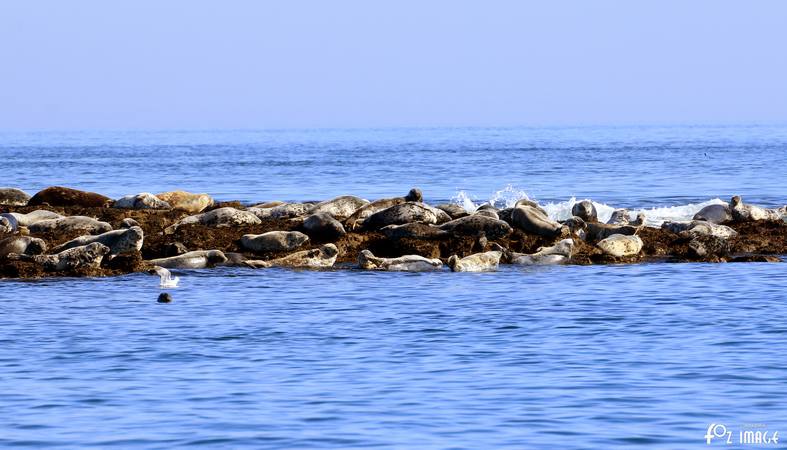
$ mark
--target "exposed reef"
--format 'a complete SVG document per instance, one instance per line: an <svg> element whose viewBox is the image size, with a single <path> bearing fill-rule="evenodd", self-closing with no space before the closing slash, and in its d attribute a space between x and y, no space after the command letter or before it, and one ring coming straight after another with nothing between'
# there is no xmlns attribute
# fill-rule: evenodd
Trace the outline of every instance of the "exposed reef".
<svg viewBox="0 0 787 450"><path fill-rule="evenodd" d="M645 226L644 216L633 219L624 210L606 224L597 222L597 214L590 201L576 203L568 220L554 221L538 204L522 200L511 208L499 209L487 204L471 212L457 205L427 205L416 188L404 196L370 201L350 195L315 203L263 202L250 207L237 202L216 202L209 195L175 191L161 194L139 193L113 200L100 194L53 186L31 196L17 189L5 188L0 196L0 278L108 276L147 271L158 265L179 269L232 265L249 268L286 267L309 268L343 267L376 270L495 270L498 264L610 264L648 262L768 262L780 260L773 256L787 254L786 208L768 209L744 203L737 195L729 204L707 208L686 222L665 222L660 228Z"/></svg>

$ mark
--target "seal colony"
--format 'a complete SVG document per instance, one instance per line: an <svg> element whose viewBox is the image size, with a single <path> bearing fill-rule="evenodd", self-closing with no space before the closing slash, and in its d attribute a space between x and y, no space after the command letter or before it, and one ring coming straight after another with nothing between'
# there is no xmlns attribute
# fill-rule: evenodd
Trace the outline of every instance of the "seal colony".
<svg viewBox="0 0 787 450"><path fill-rule="evenodd" d="M554 221L538 203L521 199L514 207L500 209L487 204L469 212L457 204L429 206L417 187L402 196L370 200L348 195L317 202L290 203L271 201L247 205L236 202L216 202L210 195L180 191L130 194L115 200L100 194L55 186L32 195L16 188L0 188L0 278L31 278L61 276L111 276L135 272L162 273L167 269L202 269L228 265L263 271L269 268L315 269L338 268L383 271L494 271L501 265L609 264L647 262L710 262L781 261L776 255L787 255L787 208L770 209L745 203L738 195L727 204L707 206L686 222L665 222L660 228L646 226L642 213L635 218L625 209L616 210L609 222L601 223L592 201L580 201L572 209L573 216L564 221Z"/></svg>

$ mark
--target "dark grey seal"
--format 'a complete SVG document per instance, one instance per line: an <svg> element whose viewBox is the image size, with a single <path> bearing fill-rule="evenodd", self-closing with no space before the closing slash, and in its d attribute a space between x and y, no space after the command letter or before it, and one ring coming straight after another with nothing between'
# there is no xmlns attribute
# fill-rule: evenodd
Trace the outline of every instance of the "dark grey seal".
<svg viewBox="0 0 787 450"><path fill-rule="evenodd" d="M401 225L391 225L384 227L380 230L390 239L412 238L416 239L433 240L444 239L450 236L450 233L433 226L415 222Z"/></svg>
<svg viewBox="0 0 787 450"><path fill-rule="evenodd" d="M532 206L525 205L515 207L512 213L512 221L515 226L528 233L534 234L546 237L568 236L569 232L568 228L552 220L541 210Z"/></svg>
<svg viewBox="0 0 787 450"><path fill-rule="evenodd" d="M492 240L499 239L508 236L513 230L509 224L501 220L477 214L468 216L453 220L444 224L439 227L441 230L446 231L459 236L479 236L483 235Z"/></svg>
<svg viewBox="0 0 787 450"><path fill-rule="evenodd" d="M717 224L721 224L732 220L730 208L728 204L715 204L713 205L709 205L704 207L693 216L693 220L702 220Z"/></svg>
<svg viewBox="0 0 787 450"><path fill-rule="evenodd" d="M585 222L598 222L598 216L597 211L595 207L591 201L587 200L584 200L576 203L572 206L572 215L581 218Z"/></svg>
<svg viewBox="0 0 787 450"><path fill-rule="evenodd" d="M329 241L333 241L345 235L346 231L342 223L329 214L324 212L313 214L306 218L303 223L303 229L309 237L317 241L325 242Z"/></svg>

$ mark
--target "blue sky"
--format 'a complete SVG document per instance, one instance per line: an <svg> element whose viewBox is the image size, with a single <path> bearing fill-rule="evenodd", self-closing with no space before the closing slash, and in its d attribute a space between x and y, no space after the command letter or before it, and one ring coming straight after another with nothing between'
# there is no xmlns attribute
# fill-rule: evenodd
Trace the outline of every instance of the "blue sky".
<svg viewBox="0 0 787 450"><path fill-rule="evenodd" d="M433 1L126 1L26 1L0 3L0 129L363 127L371 126L558 125L669 123L787 122L787 26L787 2L773 1Z"/></svg>

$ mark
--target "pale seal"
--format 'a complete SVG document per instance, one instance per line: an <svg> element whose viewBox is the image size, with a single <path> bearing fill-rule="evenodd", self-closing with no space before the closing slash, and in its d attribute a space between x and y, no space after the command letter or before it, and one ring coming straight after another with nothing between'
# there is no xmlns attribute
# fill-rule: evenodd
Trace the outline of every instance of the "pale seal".
<svg viewBox="0 0 787 450"><path fill-rule="evenodd" d="M0 188L0 204L4 205L15 206L26 206L31 197L30 195L19 189L13 188Z"/></svg>
<svg viewBox="0 0 787 450"><path fill-rule="evenodd" d="M104 233L112 229L111 225L107 222L103 222L93 218L84 216L70 216L57 219L50 219L38 221L27 227L32 234L40 233L53 232L64 233L74 231L80 231L92 234L97 234Z"/></svg>
<svg viewBox="0 0 787 450"><path fill-rule="evenodd" d="M283 257L267 261L257 260L248 260L243 263L249 267L256 268L282 267L301 268L308 268L315 269L332 267L336 260L339 252L337 247L332 244L326 244L317 249L299 251Z"/></svg>
<svg viewBox="0 0 787 450"><path fill-rule="evenodd" d="M740 196L733 196L730 203L730 208L732 217L736 222L755 221L782 221L782 215L779 210L769 209L743 203Z"/></svg>
<svg viewBox="0 0 787 450"><path fill-rule="evenodd" d="M639 254L643 247L643 242L639 236L633 235L628 235L614 234L598 242L596 245L607 255L615 257L630 257Z"/></svg>
<svg viewBox="0 0 787 450"><path fill-rule="evenodd" d="M87 245L93 242L98 242L105 245L110 248L110 256L132 254L140 251L143 244L144 234L142 228L136 226L131 228L109 231L100 235L80 236L53 249L53 252L57 253L70 248Z"/></svg>
<svg viewBox="0 0 787 450"><path fill-rule="evenodd" d="M345 222L350 230L354 230L366 219L373 214L396 205L408 202L423 202L423 195L419 189L414 188L409 191L407 195L403 197L399 197L379 199L366 204L357 209Z"/></svg>
<svg viewBox="0 0 787 450"><path fill-rule="evenodd" d="M176 223L165 229L165 234L172 234L179 226L190 224L200 224L206 226L218 228L245 225L253 225L260 224L261 220L257 216L251 212L239 210L231 207L222 207L200 214L185 217Z"/></svg>
<svg viewBox="0 0 787 450"><path fill-rule="evenodd" d="M407 202L398 204L375 213L370 216L363 222L362 227L367 230L376 230L388 225L399 225L414 222L418 222L428 224L436 224L450 221L450 216L443 211L418 202Z"/></svg>
<svg viewBox="0 0 787 450"><path fill-rule="evenodd" d="M460 259L456 254L449 258L447 263L453 272L474 272L497 271L503 250L495 250L471 255Z"/></svg>
<svg viewBox="0 0 787 450"><path fill-rule="evenodd" d="M92 192L83 191L59 186L54 186L42 190L37 193L29 200L28 205L41 205L45 203L54 206L102 207L108 206L112 203L112 199L102 195Z"/></svg>
<svg viewBox="0 0 787 450"><path fill-rule="evenodd" d="M592 202L588 200L583 200L574 204L571 211L572 215L581 218L585 222L598 222L598 214L596 209Z"/></svg>
<svg viewBox="0 0 787 450"><path fill-rule="evenodd" d="M427 240L438 240L448 238L451 234L434 226L433 226L415 222L401 225L392 225L386 226L380 229L387 238L397 240L395 239L409 238Z"/></svg>
<svg viewBox="0 0 787 450"><path fill-rule="evenodd" d="M585 239L592 242L601 240L616 234L629 235L635 235L641 228L640 226L626 225L613 225L601 223L586 223Z"/></svg>
<svg viewBox="0 0 787 450"><path fill-rule="evenodd" d="M0 259L11 253L31 255L40 255L47 251L47 246L44 240L28 236L13 236L0 240Z"/></svg>
<svg viewBox="0 0 787 450"><path fill-rule="evenodd" d="M434 271L442 269L443 263L438 259L431 259L423 257L419 255L407 255L395 258L383 258L374 256L370 250L364 250L359 254L358 264L362 269L371 270L400 271L413 272Z"/></svg>
<svg viewBox="0 0 787 450"><path fill-rule="evenodd" d="M552 220L541 210L532 206L525 205L515 207L511 215L512 223L518 228L528 233L551 238L561 236L566 236L570 233L568 228Z"/></svg>
<svg viewBox="0 0 787 450"><path fill-rule="evenodd" d="M152 265L173 269L200 269L214 266L218 264L224 263L227 259L223 252L219 250L200 250L185 253L181 255L164 258L155 259L146 261Z"/></svg>
<svg viewBox="0 0 787 450"><path fill-rule="evenodd" d="M167 203L171 208L188 212L192 214L196 214L201 212L215 203L213 198L207 194L198 194L182 191L172 191L156 194L155 196L160 200Z"/></svg>
<svg viewBox="0 0 787 450"><path fill-rule="evenodd" d="M45 271L63 271L80 269L85 268L98 268L101 264L103 257L109 253L110 249L106 246L97 242L83 246L72 248L53 255L29 255L12 253L7 256L9 259L27 261L32 261L42 266Z"/></svg>
<svg viewBox="0 0 787 450"><path fill-rule="evenodd" d="M732 220L732 217L729 205L725 203L726 204L716 204L705 206L693 216L693 220L702 220L717 224L721 224Z"/></svg>
<svg viewBox="0 0 787 450"><path fill-rule="evenodd" d="M263 253L289 251L295 250L308 242L310 237L305 234L297 231L272 231L261 234L247 234L242 236L240 242L242 247L256 253Z"/></svg>
<svg viewBox="0 0 787 450"><path fill-rule="evenodd" d="M572 239L568 238L560 241L556 244L552 246L539 248L537 252L532 254L524 254L511 252L508 256L510 263L520 265L551 265L564 264L568 262L572 256L574 248L574 243Z"/></svg>
<svg viewBox="0 0 787 450"><path fill-rule="evenodd" d="M483 235L492 240L503 238L511 234L513 230L511 226L504 221L482 215L476 214L452 220L439 226L441 230L446 231L458 236L479 236Z"/></svg>
<svg viewBox="0 0 787 450"><path fill-rule="evenodd" d="M342 221L348 218L356 212L357 210L365 205L369 204L369 201L358 197L348 195L346 196L340 196L317 204L308 211L311 215L323 213L329 214L338 220Z"/></svg>
<svg viewBox="0 0 787 450"><path fill-rule="evenodd" d="M170 204L162 200L150 193L141 193L134 195L128 195L116 200L113 204L113 208L128 209L154 209L165 210L172 209Z"/></svg>
<svg viewBox="0 0 787 450"><path fill-rule="evenodd" d="M268 207L251 207L246 210L251 212L257 216L260 220L279 219L285 219L299 217L307 214L307 213L314 205L310 203L289 203Z"/></svg>
<svg viewBox="0 0 787 450"><path fill-rule="evenodd" d="M318 241L324 242L333 241L345 235L346 231L343 225L336 219L328 213L323 212L309 215L303 222L303 229L308 235Z"/></svg>
<svg viewBox="0 0 787 450"><path fill-rule="evenodd" d="M19 226L29 227L31 225L39 221L44 220L64 218L64 216L54 212L46 210L36 210L26 214L16 213L8 213L0 214L0 216L12 216L17 222Z"/></svg>

